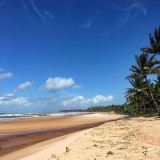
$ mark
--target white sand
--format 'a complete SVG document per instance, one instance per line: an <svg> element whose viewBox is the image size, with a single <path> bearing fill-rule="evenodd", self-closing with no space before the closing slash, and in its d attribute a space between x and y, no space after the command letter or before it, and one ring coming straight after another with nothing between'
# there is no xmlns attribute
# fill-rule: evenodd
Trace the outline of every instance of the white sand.
<svg viewBox="0 0 160 160"><path fill-rule="evenodd" d="M120 120L112 122L109 122L94 128L88 133L71 144L67 146L70 150L70 151L61 155L57 159L53 158L49 160L160 160L160 119L152 117L153 118L135 118Z"/></svg>

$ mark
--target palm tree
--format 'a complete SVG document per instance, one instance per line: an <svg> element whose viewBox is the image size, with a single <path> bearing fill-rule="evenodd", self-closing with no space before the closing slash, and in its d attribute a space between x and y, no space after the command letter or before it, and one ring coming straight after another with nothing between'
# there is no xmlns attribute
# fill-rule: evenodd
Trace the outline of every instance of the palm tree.
<svg viewBox="0 0 160 160"><path fill-rule="evenodd" d="M147 76L152 74L156 74L160 73L160 61L156 59L155 58L156 55L154 55L150 57L149 56L147 53L142 53L140 56L136 55L135 57L137 64L138 65L132 65L132 66L129 70L133 72L130 76L126 77L127 78L141 77L145 79L146 83L147 83L148 93L152 100L154 104L159 115L160 115L160 110L154 98L150 88L150 84L148 83L150 83L147 78Z"/></svg>
<svg viewBox="0 0 160 160"><path fill-rule="evenodd" d="M143 98L146 92L147 86L147 85L144 81L142 77L135 76L137 77L128 78L128 79L130 83L133 87L134 88L127 88L127 91L125 92L126 96L124 97L130 97L130 98L132 100L132 103L137 103L138 105L138 110L140 113L141 107L141 102L142 96ZM132 97L133 97L135 98L131 98Z"/></svg>
<svg viewBox="0 0 160 160"><path fill-rule="evenodd" d="M159 29L155 28L154 34L154 38L150 32L149 35L150 43L151 47L147 47L141 48L140 47L141 51L153 54L160 54L160 26Z"/></svg>
<svg viewBox="0 0 160 160"><path fill-rule="evenodd" d="M157 83L155 84L153 84L152 90L153 88L154 96L155 98L157 103L160 105L160 74L157 75L157 80L153 80Z"/></svg>

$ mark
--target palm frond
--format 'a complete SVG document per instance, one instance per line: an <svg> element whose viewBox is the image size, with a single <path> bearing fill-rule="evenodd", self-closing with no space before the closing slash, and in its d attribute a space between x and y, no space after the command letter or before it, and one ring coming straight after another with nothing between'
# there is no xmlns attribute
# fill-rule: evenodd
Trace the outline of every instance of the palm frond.
<svg viewBox="0 0 160 160"><path fill-rule="evenodd" d="M140 69L139 66L134 65L133 64L129 70L136 73L140 73Z"/></svg>
<svg viewBox="0 0 160 160"><path fill-rule="evenodd" d="M147 47L143 47L139 49L143 52L154 54L155 54L151 48Z"/></svg>
<svg viewBox="0 0 160 160"><path fill-rule="evenodd" d="M156 37L154 37L156 41L156 45L158 46L160 42L160 26L159 29L155 28L154 35Z"/></svg>
<svg viewBox="0 0 160 160"><path fill-rule="evenodd" d="M152 55L148 61L147 64L147 66L149 66L154 62L155 58L156 55Z"/></svg>
<svg viewBox="0 0 160 160"><path fill-rule="evenodd" d="M141 66L141 63L138 55L135 55L136 63L137 61L138 66Z"/></svg>
<svg viewBox="0 0 160 160"><path fill-rule="evenodd" d="M141 51L153 54L160 54L160 26L158 30L158 28L155 28L154 33L154 38L151 33L149 34L150 46L151 47L146 47L140 48Z"/></svg>
<svg viewBox="0 0 160 160"><path fill-rule="evenodd" d="M154 49L156 45L156 42L155 42L153 37L151 33L150 32L149 36L151 48Z"/></svg>

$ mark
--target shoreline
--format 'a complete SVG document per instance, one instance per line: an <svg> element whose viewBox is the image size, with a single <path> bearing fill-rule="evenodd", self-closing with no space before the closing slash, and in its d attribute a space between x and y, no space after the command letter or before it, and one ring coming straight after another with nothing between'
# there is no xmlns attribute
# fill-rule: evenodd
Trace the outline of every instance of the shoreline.
<svg viewBox="0 0 160 160"><path fill-rule="evenodd" d="M33 116L29 117L28 115L28 117L26 116L22 117L24 116L17 117L15 115L13 119L12 115L9 119L8 115L7 118L3 117L3 119L1 116L0 121L0 123L4 123L10 121L18 120L21 119L19 120L23 119L27 119L34 118L32 119L37 118L47 118L51 117L52 118L63 117L67 117L76 116L90 114L95 114L92 112L69 112L71 113L65 112L61 112L57 113L52 113L55 115L50 115L51 113L49 115L43 116L39 115L41 116ZM21 113L22 115L26 113ZM7 114L9 113L4 113Z"/></svg>
<svg viewBox="0 0 160 160"><path fill-rule="evenodd" d="M120 115L116 115L94 114L84 114L86 115L82 115L63 117L50 117L40 118L20 119L3 123L0 124L0 128L3 128L3 130L0 129L0 133L4 135L0 137L1 147L1 151L0 156L5 155L12 152L41 142L44 141L51 139L69 134L80 131L95 127L105 123L108 121L116 120L120 118L126 117L127 116ZM5 133L10 134L6 136L5 137Z"/></svg>
<svg viewBox="0 0 160 160"><path fill-rule="evenodd" d="M62 136L41 142L30 146L5 155L0 157L0 159L5 160L27 160L31 159L38 160L42 159L45 160L80 160L93 159L100 160L104 159L115 160L133 160L137 159L155 160L159 160L160 156L160 140L159 142L160 136L160 126L159 124L160 118L154 117L148 117L150 118L142 117L132 117L128 118L123 118L119 120L114 120L92 128L72 133Z"/></svg>

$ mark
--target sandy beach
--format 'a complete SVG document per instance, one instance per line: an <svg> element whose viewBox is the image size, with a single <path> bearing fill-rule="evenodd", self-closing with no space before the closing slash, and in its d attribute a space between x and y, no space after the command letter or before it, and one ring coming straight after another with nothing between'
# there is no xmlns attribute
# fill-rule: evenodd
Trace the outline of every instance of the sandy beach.
<svg viewBox="0 0 160 160"><path fill-rule="evenodd" d="M11 157L10 158L10 154L17 154L16 152L18 151L18 157L23 157L23 153L27 153L24 149L24 148L29 147L29 148L34 145L42 143L45 141L50 140L59 141L59 139L57 140L54 138L61 137L61 140L67 139L63 136L71 134L75 132L79 132L84 130L98 126L108 121L115 120L116 120L125 116L121 115L117 115L97 114L86 114L84 115L73 116L65 117L54 117L32 118L27 118L19 119L11 121L8 121L4 123L0 123L0 159L7 159L8 155L9 156L9 160L12 156L12 160L17 156L11 155ZM73 140L69 140L70 143ZM38 148L36 145L34 148ZM34 149L31 150L34 151ZM28 154L31 155L31 153ZM68 135L67 138L69 137Z"/></svg>
<svg viewBox="0 0 160 160"><path fill-rule="evenodd" d="M85 115L70 117L64 119L69 122L71 120L78 124L79 120L81 120L81 124L87 123L90 127L85 129L73 131L75 133L70 133L51 139L40 142L7 154L0 157L1 160L38 160L94 160L103 160L107 159L116 160L136 160L134 159L143 160L160 160L160 128L159 121L160 123L160 118L156 117L146 118L142 117L134 118L126 118L123 116L116 115L94 114L89 115ZM89 123L95 124L96 122L97 126L93 125L92 129ZM123 118L124 119L117 120L115 119ZM103 123L105 119L106 123ZM111 120L115 120L117 121L109 121ZM100 122L99 125L97 122ZM71 123L73 126L73 122Z"/></svg>
<svg viewBox="0 0 160 160"><path fill-rule="evenodd" d="M130 118L116 121L107 123L94 128L88 133L82 137L78 139L73 143L67 146L67 151L63 154L59 155L55 158L50 158L49 160L92 160L109 160L107 159L114 160L160 160L160 118L153 117L155 118Z"/></svg>

